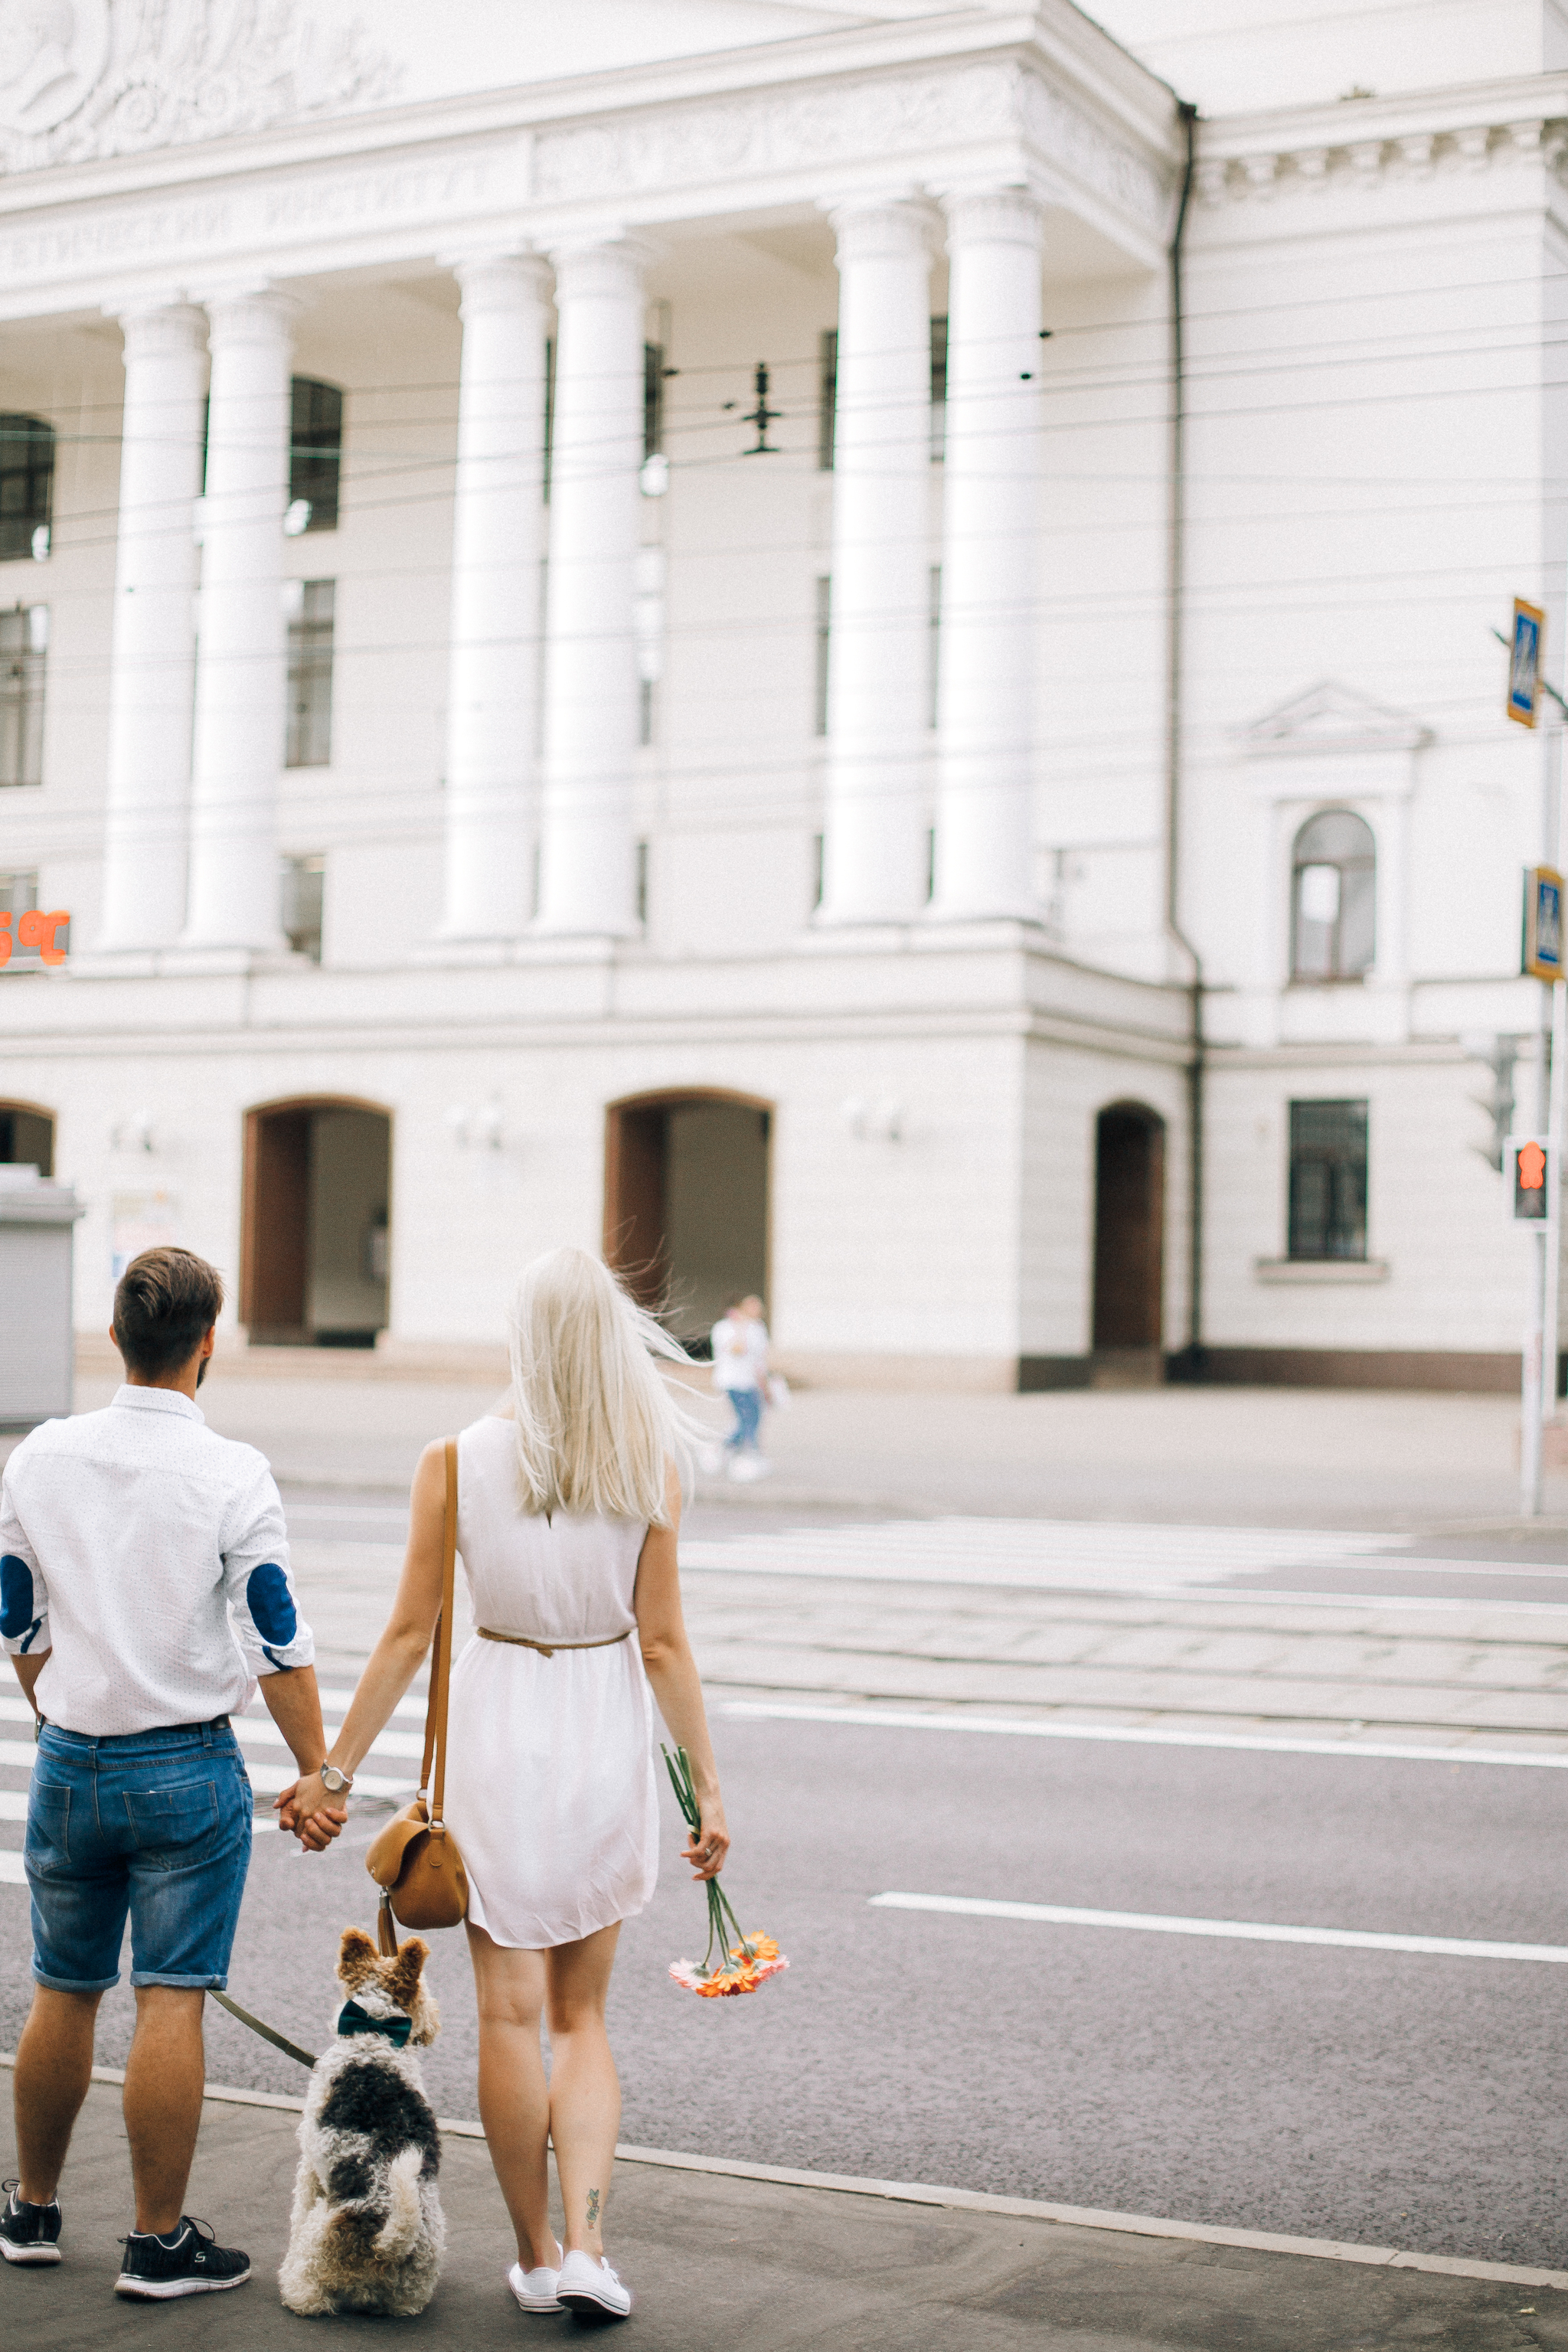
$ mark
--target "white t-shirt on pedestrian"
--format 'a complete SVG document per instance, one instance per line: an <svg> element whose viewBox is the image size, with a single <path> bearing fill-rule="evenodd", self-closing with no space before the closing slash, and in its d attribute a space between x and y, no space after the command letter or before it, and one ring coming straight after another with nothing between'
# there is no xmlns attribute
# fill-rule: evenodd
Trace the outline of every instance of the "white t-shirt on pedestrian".
<svg viewBox="0 0 1568 2352"><path fill-rule="evenodd" d="M765 1380L769 1339L766 1326L759 1319L727 1316L714 1327L711 1336L714 1384L726 1391L762 1390Z"/></svg>

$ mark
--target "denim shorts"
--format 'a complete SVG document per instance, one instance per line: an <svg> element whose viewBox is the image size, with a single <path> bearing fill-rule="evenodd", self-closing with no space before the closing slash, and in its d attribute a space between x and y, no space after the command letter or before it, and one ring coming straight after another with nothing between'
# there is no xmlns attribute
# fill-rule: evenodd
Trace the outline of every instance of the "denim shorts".
<svg viewBox="0 0 1568 2352"><path fill-rule="evenodd" d="M99 1739L46 1724L41 1733L31 1786L25 1843L25 1866L31 1895L35 1979L46 1988L76 1993L99 1993L117 1984L127 1915L132 1929L132 1986L206 1990L224 1989L251 1854L253 1803L250 1785L233 1730L211 1725L174 1727Z"/></svg>

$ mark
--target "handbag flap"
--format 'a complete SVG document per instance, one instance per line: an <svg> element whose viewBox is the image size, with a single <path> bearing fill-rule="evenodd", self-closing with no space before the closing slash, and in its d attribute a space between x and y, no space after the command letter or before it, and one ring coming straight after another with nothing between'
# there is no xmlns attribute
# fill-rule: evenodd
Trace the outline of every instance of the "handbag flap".
<svg viewBox="0 0 1568 2352"><path fill-rule="evenodd" d="M387 1822L366 1849L365 1865L374 1881L385 1888L395 1887L406 1864L407 1851L416 1840L428 1833L429 1818L423 1800L417 1799Z"/></svg>

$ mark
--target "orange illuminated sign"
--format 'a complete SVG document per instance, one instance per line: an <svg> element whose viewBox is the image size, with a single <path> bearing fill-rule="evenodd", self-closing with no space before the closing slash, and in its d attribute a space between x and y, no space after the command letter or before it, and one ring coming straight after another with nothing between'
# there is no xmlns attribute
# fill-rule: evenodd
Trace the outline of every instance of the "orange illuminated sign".
<svg viewBox="0 0 1568 2352"><path fill-rule="evenodd" d="M70 922L68 910L44 911L34 908L15 915L9 911L0 911L0 970L10 962L15 948L37 952L46 966L58 966L66 961L67 950L56 944L58 932Z"/></svg>
<svg viewBox="0 0 1568 2352"><path fill-rule="evenodd" d="M1511 1214L1513 1221L1544 1224L1550 1220L1551 1160L1550 1148L1536 1137L1510 1138L1506 1165L1511 1174Z"/></svg>

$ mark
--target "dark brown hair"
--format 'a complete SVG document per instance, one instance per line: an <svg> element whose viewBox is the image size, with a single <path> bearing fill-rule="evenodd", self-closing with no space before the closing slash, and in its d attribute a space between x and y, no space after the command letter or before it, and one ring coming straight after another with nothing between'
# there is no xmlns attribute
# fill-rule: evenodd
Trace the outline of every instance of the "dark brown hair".
<svg viewBox="0 0 1568 2352"><path fill-rule="evenodd" d="M215 1268L190 1251L164 1245L142 1253L131 1262L115 1289L112 1332L128 1370L154 1379L190 1361L225 1303L223 1281Z"/></svg>

